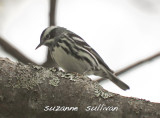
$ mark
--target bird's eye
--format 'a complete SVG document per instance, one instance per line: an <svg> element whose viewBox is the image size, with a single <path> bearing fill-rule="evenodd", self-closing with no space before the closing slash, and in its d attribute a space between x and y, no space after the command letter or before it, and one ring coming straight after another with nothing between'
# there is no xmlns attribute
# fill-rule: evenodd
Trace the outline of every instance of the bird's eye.
<svg viewBox="0 0 160 118"><path fill-rule="evenodd" d="M49 39L50 37L50 35L48 33L46 36L46 39Z"/></svg>

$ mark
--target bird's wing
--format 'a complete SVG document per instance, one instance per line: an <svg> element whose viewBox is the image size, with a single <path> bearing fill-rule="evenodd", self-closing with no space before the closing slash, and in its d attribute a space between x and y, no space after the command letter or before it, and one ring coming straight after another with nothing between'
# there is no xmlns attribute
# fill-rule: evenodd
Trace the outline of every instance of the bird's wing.
<svg viewBox="0 0 160 118"><path fill-rule="evenodd" d="M70 33L67 33L67 35L64 35L71 39L74 39L75 42L83 47L93 54L101 65L102 65L108 70L112 73L113 73L115 72L108 67L108 66L103 60L98 53L85 42L81 37L76 34L72 32L68 32Z"/></svg>
<svg viewBox="0 0 160 118"><path fill-rule="evenodd" d="M112 73L113 73L115 72L108 67L108 66L103 60L100 56L93 48L89 47L88 48L88 49L97 59L100 64L106 66L104 67Z"/></svg>

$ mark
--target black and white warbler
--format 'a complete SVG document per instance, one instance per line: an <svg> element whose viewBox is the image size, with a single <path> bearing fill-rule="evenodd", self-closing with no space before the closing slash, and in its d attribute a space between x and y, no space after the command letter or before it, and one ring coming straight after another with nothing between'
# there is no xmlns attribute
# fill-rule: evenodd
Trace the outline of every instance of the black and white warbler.
<svg viewBox="0 0 160 118"><path fill-rule="evenodd" d="M57 26L50 26L43 31L40 38L40 43L36 48L36 49L40 47L42 45L48 46L52 59L54 59L58 66L65 70L63 71L70 72L76 72L80 74L89 75L95 75L99 76L103 78L109 79L118 86L122 89L125 90L130 89L128 88L130 87L120 80L115 76L113 71L107 66L103 60L96 51L89 46L81 37L74 33L70 31L65 28Z"/></svg>

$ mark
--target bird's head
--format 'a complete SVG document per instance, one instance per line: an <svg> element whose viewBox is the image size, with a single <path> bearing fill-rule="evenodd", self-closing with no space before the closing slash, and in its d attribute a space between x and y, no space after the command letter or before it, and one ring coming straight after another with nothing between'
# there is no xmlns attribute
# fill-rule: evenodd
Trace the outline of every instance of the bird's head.
<svg viewBox="0 0 160 118"><path fill-rule="evenodd" d="M48 46L48 47L54 43L56 38L61 32L60 31L61 27L55 26L49 26L51 27L46 27L48 28L44 29L40 37L40 44L35 48L37 49L41 46L43 45Z"/></svg>

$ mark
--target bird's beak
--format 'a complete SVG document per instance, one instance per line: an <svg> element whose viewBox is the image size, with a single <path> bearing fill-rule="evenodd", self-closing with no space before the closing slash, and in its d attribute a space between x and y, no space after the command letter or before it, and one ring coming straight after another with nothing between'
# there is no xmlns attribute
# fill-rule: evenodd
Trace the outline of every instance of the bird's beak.
<svg viewBox="0 0 160 118"><path fill-rule="evenodd" d="M35 49L35 50L39 48L39 47L43 45L43 43L40 43Z"/></svg>

